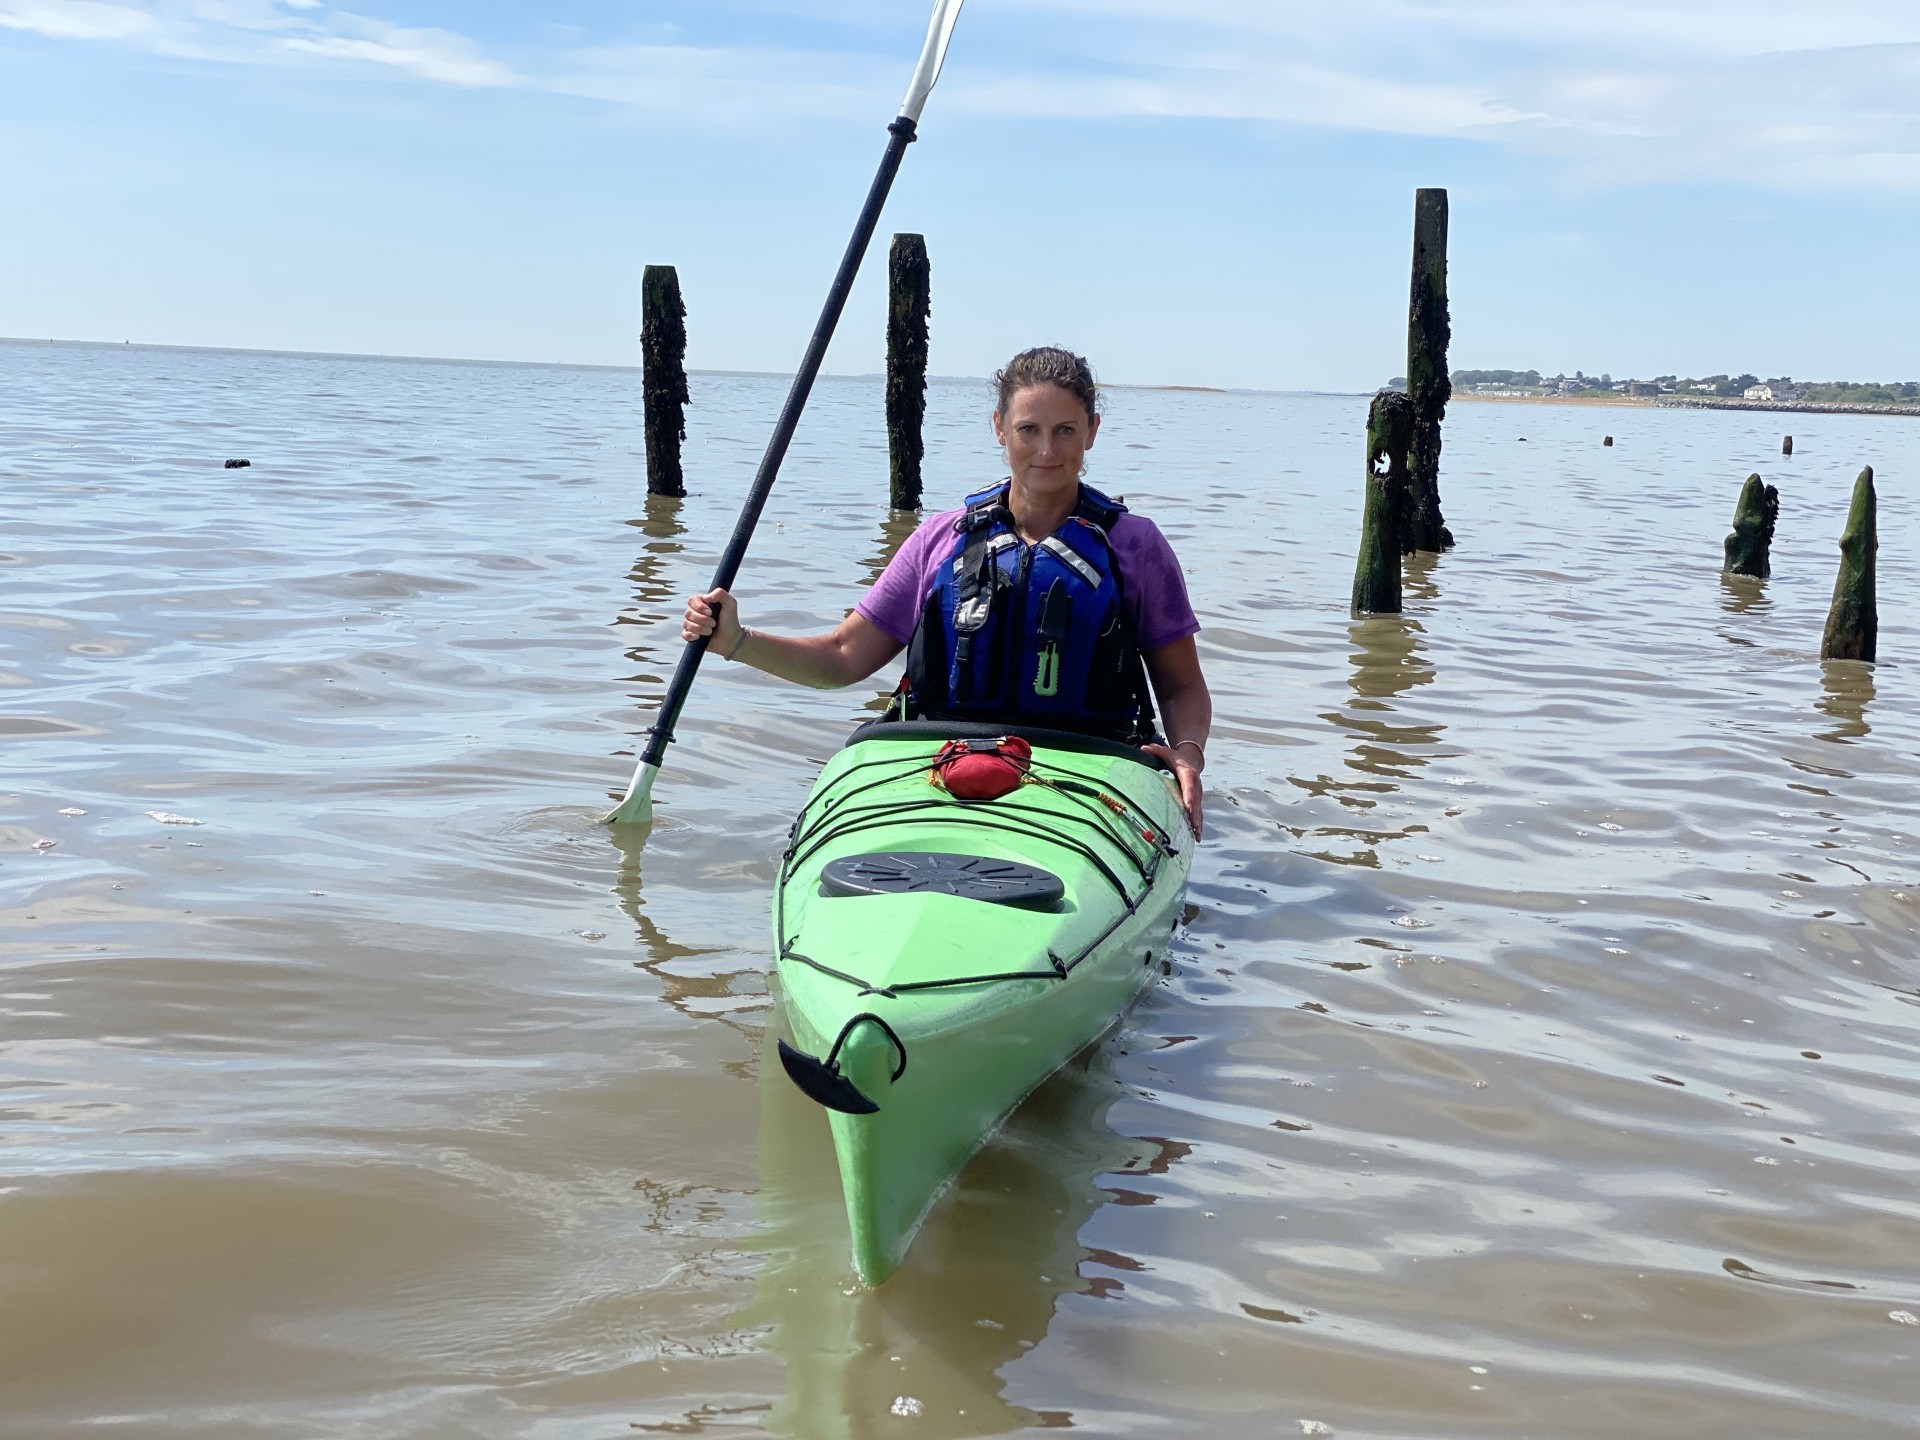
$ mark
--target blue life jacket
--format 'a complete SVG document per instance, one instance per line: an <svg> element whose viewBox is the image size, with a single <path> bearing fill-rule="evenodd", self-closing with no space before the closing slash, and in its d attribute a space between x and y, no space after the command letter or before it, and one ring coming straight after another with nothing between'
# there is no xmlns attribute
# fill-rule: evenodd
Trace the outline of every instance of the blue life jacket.
<svg viewBox="0 0 1920 1440"><path fill-rule="evenodd" d="M1006 503L1009 486L1006 482L968 497L952 548L937 573L910 645L902 708L909 718L959 719L1068 729L1135 743L1152 736L1153 717L1141 655L1108 531L1126 507L1083 485L1075 510L1055 532L1030 546L1021 541Z"/></svg>

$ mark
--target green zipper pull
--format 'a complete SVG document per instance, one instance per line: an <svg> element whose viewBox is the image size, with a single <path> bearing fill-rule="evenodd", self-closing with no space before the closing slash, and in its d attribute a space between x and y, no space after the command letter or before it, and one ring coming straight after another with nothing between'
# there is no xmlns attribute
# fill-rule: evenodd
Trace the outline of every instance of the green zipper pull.
<svg viewBox="0 0 1920 1440"><path fill-rule="evenodd" d="M1048 643L1039 653L1038 664L1033 687L1034 694L1039 697L1050 698L1058 694L1059 664L1059 651L1057 646Z"/></svg>

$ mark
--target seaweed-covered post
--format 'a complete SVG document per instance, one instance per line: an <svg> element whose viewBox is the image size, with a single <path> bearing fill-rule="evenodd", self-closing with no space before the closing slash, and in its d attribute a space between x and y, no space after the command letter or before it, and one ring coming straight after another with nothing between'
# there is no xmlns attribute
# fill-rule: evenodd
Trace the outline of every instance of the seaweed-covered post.
<svg viewBox="0 0 1920 1440"><path fill-rule="evenodd" d="M1781 452L1783 456L1792 456L1794 452L1793 446L1794 446L1793 436L1789 434L1783 437L1782 448Z"/></svg>
<svg viewBox="0 0 1920 1440"><path fill-rule="evenodd" d="M1856 481L1846 527L1840 542L1842 559L1821 647L1821 659L1875 661L1877 648L1877 606L1875 576L1877 548L1876 497L1871 466L1864 468Z"/></svg>
<svg viewBox="0 0 1920 1440"><path fill-rule="evenodd" d="M1737 503L1732 531L1724 541L1724 572L1766 579L1770 574L1770 544L1775 532L1779 505L1777 488L1763 483L1759 474L1753 474L1745 481Z"/></svg>
<svg viewBox="0 0 1920 1440"><path fill-rule="evenodd" d="M684 365L686 346L685 311L675 267L648 264L643 271L641 343L643 366L644 427L649 495L685 496L680 447L685 438L684 407L690 399Z"/></svg>
<svg viewBox="0 0 1920 1440"><path fill-rule="evenodd" d="M1407 466L1410 479L1410 507L1403 539L1407 550L1442 551L1452 548L1455 540L1443 521L1438 488L1442 417L1451 394L1448 360L1450 321L1447 299L1448 196L1446 189L1417 189L1408 342L1408 394L1413 407L1413 431Z"/></svg>
<svg viewBox="0 0 1920 1440"><path fill-rule="evenodd" d="M929 352L930 264L923 235L894 234L890 254L885 402L890 462L890 507L895 510L918 509L922 494L923 426L926 403L926 376Z"/></svg>
<svg viewBox="0 0 1920 1440"><path fill-rule="evenodd" d="M1356 616L1368 614L1399 614L1402 609L1402 556L1408 548L1405 542L1410 498L1407 456L1415 425L1414 407L1406 395L1385 389L1376 394L1370 406L1367 425L1367 459L1362 534L1352 591L1351 612Z"/></svg>

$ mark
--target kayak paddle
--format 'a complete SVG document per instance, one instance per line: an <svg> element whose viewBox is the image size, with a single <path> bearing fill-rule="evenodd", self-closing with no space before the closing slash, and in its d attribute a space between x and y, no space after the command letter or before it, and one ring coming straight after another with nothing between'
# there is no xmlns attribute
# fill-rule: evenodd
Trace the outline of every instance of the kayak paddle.
<svg viewBox="0 0 1920 1440"><path fill-rule="evenodd" d="M731 587L798 423L908 144L914 142L920 113L938 77L963 0L936 0L925 46L898 116L890 123L887 147L744 505L708 590ZM686 643L623 800L603 818L610 824L648 823L652 820L651 789L711 636Z"/></svg>

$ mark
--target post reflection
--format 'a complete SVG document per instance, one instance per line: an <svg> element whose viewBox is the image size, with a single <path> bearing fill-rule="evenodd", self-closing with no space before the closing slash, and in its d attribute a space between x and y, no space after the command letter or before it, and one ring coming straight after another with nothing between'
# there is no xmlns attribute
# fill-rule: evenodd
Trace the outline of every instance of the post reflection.
<svg viewBox="0 0 1920 1440"><path fill-rule="evenodd" d="M1772 608L1767 592L1767 581L1756 577L1734 574L1723 570L1720 575L1721 603L1723 611L1730 615L1767 614ZM1723 631L1721 637L1734 645L1755 645L1755 641L1748 637Z"/></svg>
<svg viewBox="0 0 1920 1440"><path fill-rule="evenodd" d="M760 1205L766 1256L754 1301L738 1323L772 1328L767 1343L787 1367L786 1396L765 1421L771 1433L813 1440L857 1440L898 1431L895 1401L906 1396L919 1405L911 1422L916 1435L954 1440L1070 1423L1068 1415L1035 1413L1005 1400L1003 1370L1045 1338L1062 1295L1111 1293L1125 1283L1109 1274L1083 1279L1083 1265L1127 1273L1137 1262L1083 1245L1078 1234L1110 1194L1097 1183L1108 1173L1150 1173L1168 1163L1163 1146L1114 1134L1104 1117L1116 1093L1108 1045L1096 1045L1043 1084L969 1164L929 1217L901 1269L878 1291L860 1287L850 1266L847 1222L825 1113L788 1083L769 1042L761 1063Z"/></svg>
<svg viewBox="0 0 1920 1440"><path fill-rule="evenodd" d="M688 1017L719 1020L759 1044L763 1036L766 984L759 958L719 947L690 947L674 941L647 910L642 877L644 847L652 826L613 825L601 827L621 858L613 892L619 908L633 924L644 957L632 962L659 982L662 1000ZM684 962L731 954L743 962L735 969L716 969L709 961L690 973L683 973Z"/></svg>
<svg viewBox="0 0 1920 1440"><path fill-rule="evenodd" d="M1404 614L1368 616L1350 623L1349 685L1354 695L1346 708L1321 715L1356 742L1344 763L1358 776L1292 778L1290 782L1311 794L1333 799L1361 823L1417 771L1426 766L1445 729L1444 725L1411 723L1392 702L1407 691L1433 682L1437 674L1422 650L1423 628L1418 620ZM1351 825L1319 826L1296 832L1296 839L1323 838L1351 846L1301 852L1332 863L1380 868L1379 844L1404 837L1426 826L1396 827L1358 823ZM1431 590L1431 556L1419 582Z"/></svg>
<svg viewBox="0 0 1920 1440"><path fill-rule="evenodd" d="M864 572L859 583L862 590L872 586L901 547L917 528L924 517L917 511L893 511L880 523L871 551L861 562ZM885 712L895 696L890 683L887 688L871 694L862 702L860 720L872 719ZM890 666L883 669L878 678L884 680L896 676L898 667Z"/></svg>
<svg viewBox="0 0 1920 1440"><path fill-rule="evenodd" d="M1402 779L1428 763L1426 753L1437 742L1445 727L1437 724L1411 724L1402 719L1390 701L1416 687L1432 683L1437 676L1420 643L1425 631L1418 620L1404 615L1380 615L1353 621L1348 630L1354 648L1349 657L1349 684L1355 696L1347 709L1329 716L1359 742L1347 764L1366 773Z"/></svg>
<svg viewBox="0 0 1920 1440"><path fill-rule="evenodd" d="M924 517L917 511L892 511L880 524L871 552L861 563L865 572L859 583L863 590L875 583L886 566L919 525Z"/></svg>
<svg viewBox="0 0 1920 1440"><path fill-rule="evenodd" d="M1865 718L1866 707L1876 698L1875 668L1871 663L1849 660L1824 660L1822 664L1822 683L1824 694L1815 707L1835 723L1816 738L1836 743L1848 743L1868 736L1872 728Z"/></svg>
<svg viewBox="0 0 1920 1440"><path fill-rule="evenodd" d="M679 613L682 605L671 562L685 549L682 540L686 528L681 516L685 501L677 497L648 495L643 517L626 522L648 539L626 577L632 586L632 601L615 617L615 624L648 628ZM636 639L624 650L628 661L643 666L656 659L643 639ZM657 686L665 683L658 677L643 673L628 678L633 683ZM658 700L657 693L633 692L642 703Z"/></svg>
<svg viewBox="0 0 1920 1440"><path fill-rule="evenodd" d="M1435 552L1418 551L1404 556L1402 564L1402 588L1403 602L1416 601L1426 604L1435 603L1440 596L1436 572L1442 556Z"/></svg>
<svg viewBox="0 0 1920 1440"><path fill-rule="evenodd" d="M636 606L647 607L669 602L675 597L676 588L668 582L668 562L683 551L682 539L686 529L682 516L685 501L678 497L648 495L643 516L626 523L648 539L628 573ZM623 614L622 620L631 623L630 614Z"/></svg>

